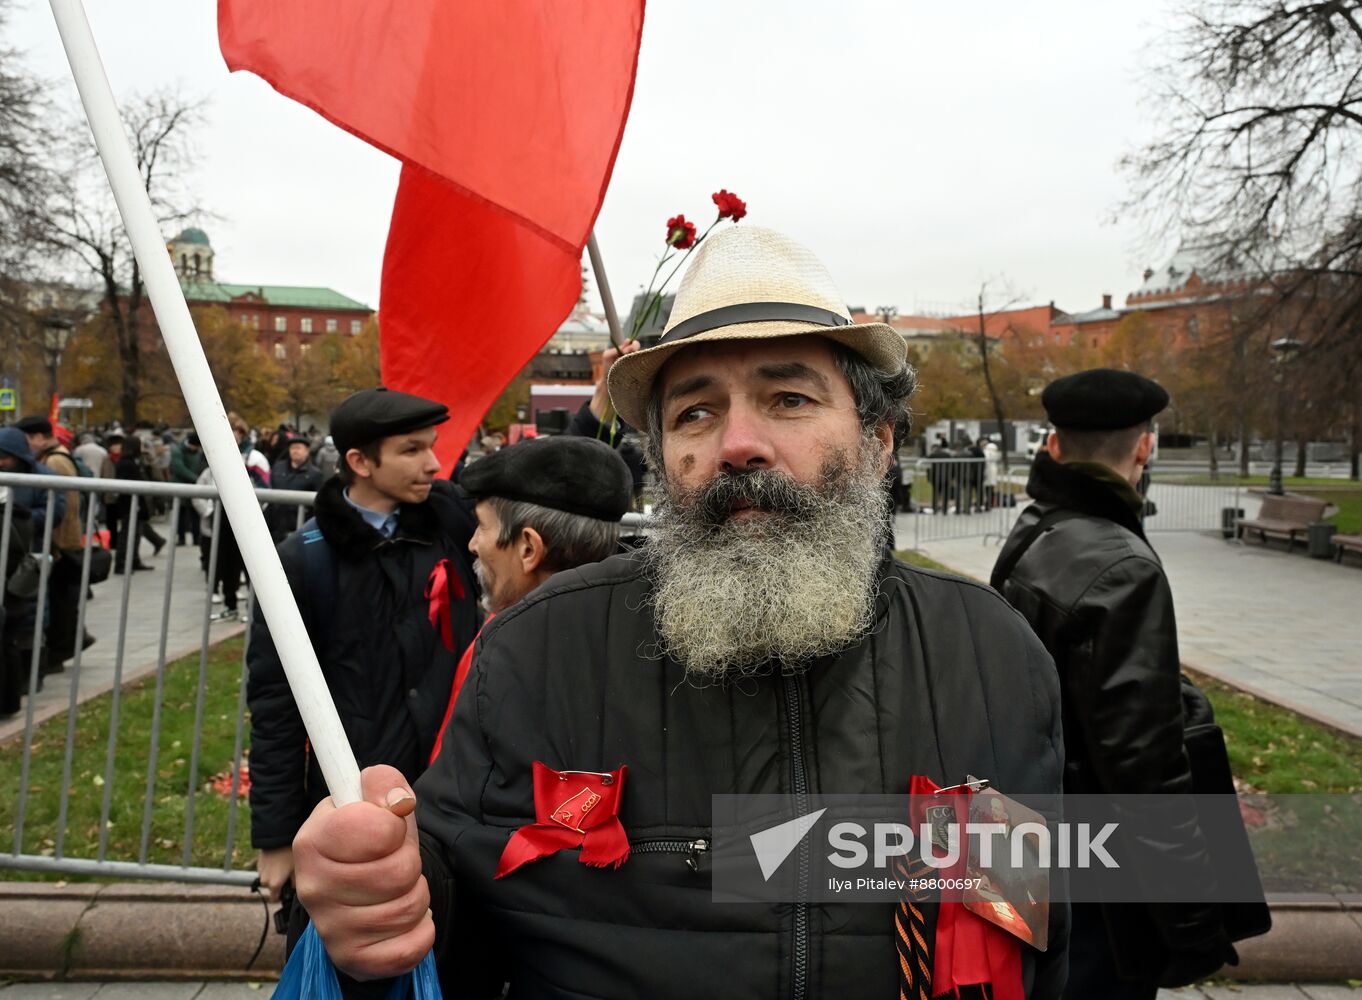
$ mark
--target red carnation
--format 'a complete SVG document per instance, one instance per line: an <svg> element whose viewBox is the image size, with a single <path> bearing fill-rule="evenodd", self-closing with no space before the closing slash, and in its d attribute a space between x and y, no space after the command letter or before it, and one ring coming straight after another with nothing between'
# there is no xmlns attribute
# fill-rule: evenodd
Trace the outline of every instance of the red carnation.
<svg viewBox="0 0 1362 1000"><path fill-rule="evenodd" d="M712 195L712 199L719 210L719 219L730 218L736 223L746 215L746 203L737 196L721 188L720 191Z"/></svg>
<svg viewBox="0 0 1362 1000"><path fill-rule="evenodd" d="M687 250L696 243L696 228L694 224L687 221L683 215L677 215L667 221L667 244L679 250Z"/></svg>

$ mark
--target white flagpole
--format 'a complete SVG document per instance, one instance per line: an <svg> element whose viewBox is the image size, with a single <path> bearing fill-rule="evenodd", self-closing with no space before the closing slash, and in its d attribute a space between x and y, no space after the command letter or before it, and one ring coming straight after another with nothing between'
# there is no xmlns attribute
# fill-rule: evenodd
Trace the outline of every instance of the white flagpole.
<svg viewBox="0 0 1362 1000"><path fill-rule="evenodd" d="M271 540L186 303L131 150L81 0L49 0L94 138L154 309L163 338L249 574L323 774L335 802L340 806L361 799L359 769L343 730L292 593Z"/></svg>

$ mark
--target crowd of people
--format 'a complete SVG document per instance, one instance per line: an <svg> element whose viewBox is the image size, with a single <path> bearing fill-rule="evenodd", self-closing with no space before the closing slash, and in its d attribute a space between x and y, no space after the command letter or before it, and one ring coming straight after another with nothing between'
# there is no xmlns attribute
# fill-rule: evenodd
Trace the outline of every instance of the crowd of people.
<svg viewBox="0 0 1362 1000"><path fill-rule="evenodd" d="M243 573L240 554L225 518L215 517L213 499L180 502L173 524L167 520L173 505L164 498L121 491L95 492L56 488L43 477L89 477L133 483L212 484L197 434L143 421L126 431L119 423L75 432L40 415L27 415L0 430L0 470L32 477L32 485L0 490L0 505L10 510L11 530L2 568L6 585L0 610L0 719L16 714L22 706L37 645L39 691L46 676L66 670L78 647L87 648L98 638L78 620L87 526L94 527L87 601L99 594L95 587L109 575L153 570L146 554L158 555L168 543L197 546L202 572L208 574L215 520L223 523L213 583L214 620L241 620ZM304 435L288 425L254 429L233 415L233 427L255 485L314 492L338 467L338 453L331 438L312 428ZM274 539L281 540L298 524L300 507L275 503L265 508ZM49 494L53 499L46 600L38 601Z"/></svg>
<svg viewBox="0 0 1362 1000"><path fill-rule="evenodd" d="M1001 449L993 437L987 436L972 441L965 438L954 449L944 435L938 434L923 463L931 490L931 509L933 514L948 514L953 509L956 514L980 513L993 509L1007 502L1008 494L999 490L1001 459Z"/></svg>

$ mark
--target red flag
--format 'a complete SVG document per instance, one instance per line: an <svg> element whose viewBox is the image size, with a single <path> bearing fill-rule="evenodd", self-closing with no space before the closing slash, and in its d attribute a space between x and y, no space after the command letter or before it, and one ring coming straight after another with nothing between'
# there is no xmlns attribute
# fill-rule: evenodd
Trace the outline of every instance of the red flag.
<svg viewBox="0 0 1362 1000"><path fill-rule="evenodd" d="M563 321L580 294L580 256L605 194L632 95L645 0L220 0L218 18L221 50L230 69L250 69L280 91L404 161L384 259L380 340L385 385L444 401L452 410L438 449L448 469L492 401Z"/></svg>

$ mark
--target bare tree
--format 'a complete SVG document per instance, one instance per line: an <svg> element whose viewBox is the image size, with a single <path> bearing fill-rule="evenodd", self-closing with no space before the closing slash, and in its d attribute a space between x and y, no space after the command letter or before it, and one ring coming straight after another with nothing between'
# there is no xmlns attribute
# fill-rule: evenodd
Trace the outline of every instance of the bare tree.
<svg viewBox="0 0 1362 1000"><path fill-rule="evenodd" d="M980 286L976 297L975 328L967 333L977 353L980 369L999 432L1002 465L1005 472L1009 467L1009 458L1005 419L1004 394L1000 386L995 361L991 354L999 346L988 334L988 321L990 317L1011 309L1020 301L1016 295L1008 294L1007 301L1000 305L990 305L989 281L983 281ZM1010 331L999 331L998 342ZM1025 335L1018 331L1010 330L1016 336Z"/></svg>
<svg viewBox="0 0 1362 1000"><path fill-rule="evenodd" d="M25 72L18 51L0 42L0 277L15 281L26 275L38 243L36 230L44 195L53 179L43 154L51 137L47 125L51 109L43 94L41 80ZM0 0L0 39L5 30L10 4L9 0Z"/></svg>
<svg viewBox="0 0 1362 1000"><path fill-rule="evenodd" d="M124 423L135 422L144 388L145 293L142 276L85 128L71 130L81 139L65 153L61 184L46 210L48 243L68 254L97 278L101 292L101 310L117 348L120 377L119 408ZM184 174L192 162L191 150L194 128L201 123L201 105L173 93L157 93L133 101L124 109L124 120L144 186L164 230L177 229L191 215Z"/></svg>
<svg viewBox="0 0 1362 1000"><path fill-rule="evenodd" d="M1359 248L1357 225L1362 218L1362 161L1362 1L1290 2L1286 0L1204 0L1189 11L1160 48L1169 54L1151 73L1151 103L1157 107L1164 134L1123 161L1136 183L1130 201L1162 239L1170 236L1216 251L1225 265L1256 265L1262 274L1291 266L1327 266Z"/></svg>
<svg viewBox="0 0 1362 1000"><path fill-rule="evenodd" d="M1244 295L1255 307L1236 348L1245 349L1288 314L1308 354L1323 368L1354 370L1362 351L1356 331L1362 319L1362 0L1199 0L1157 47L1162 56L1150 72L1149 103L1157 110L1161 135L1122 161L1133 182L1126 208L1143 218L1150 241L1197 247L1217 280L1241 281ZM1315 401L1344 406L1347 398ZM1355 428L1349 435L1357 452ZM1314 423L1329 423L1316 413Z"/></svg>
<svg viewBox="0 0 1362 1000"><path fill-rule="evenodd" d="M48 121L51 110L43 95L42 82L25 71L18 51L2 42L10 9L9 0L0 0L0 346L8 373L17 377L24 358L39 350L33 340L35 327L27 313L27 282L33 276L40 239L41 208L53 178L44 154L49 145Z"/></svg>

